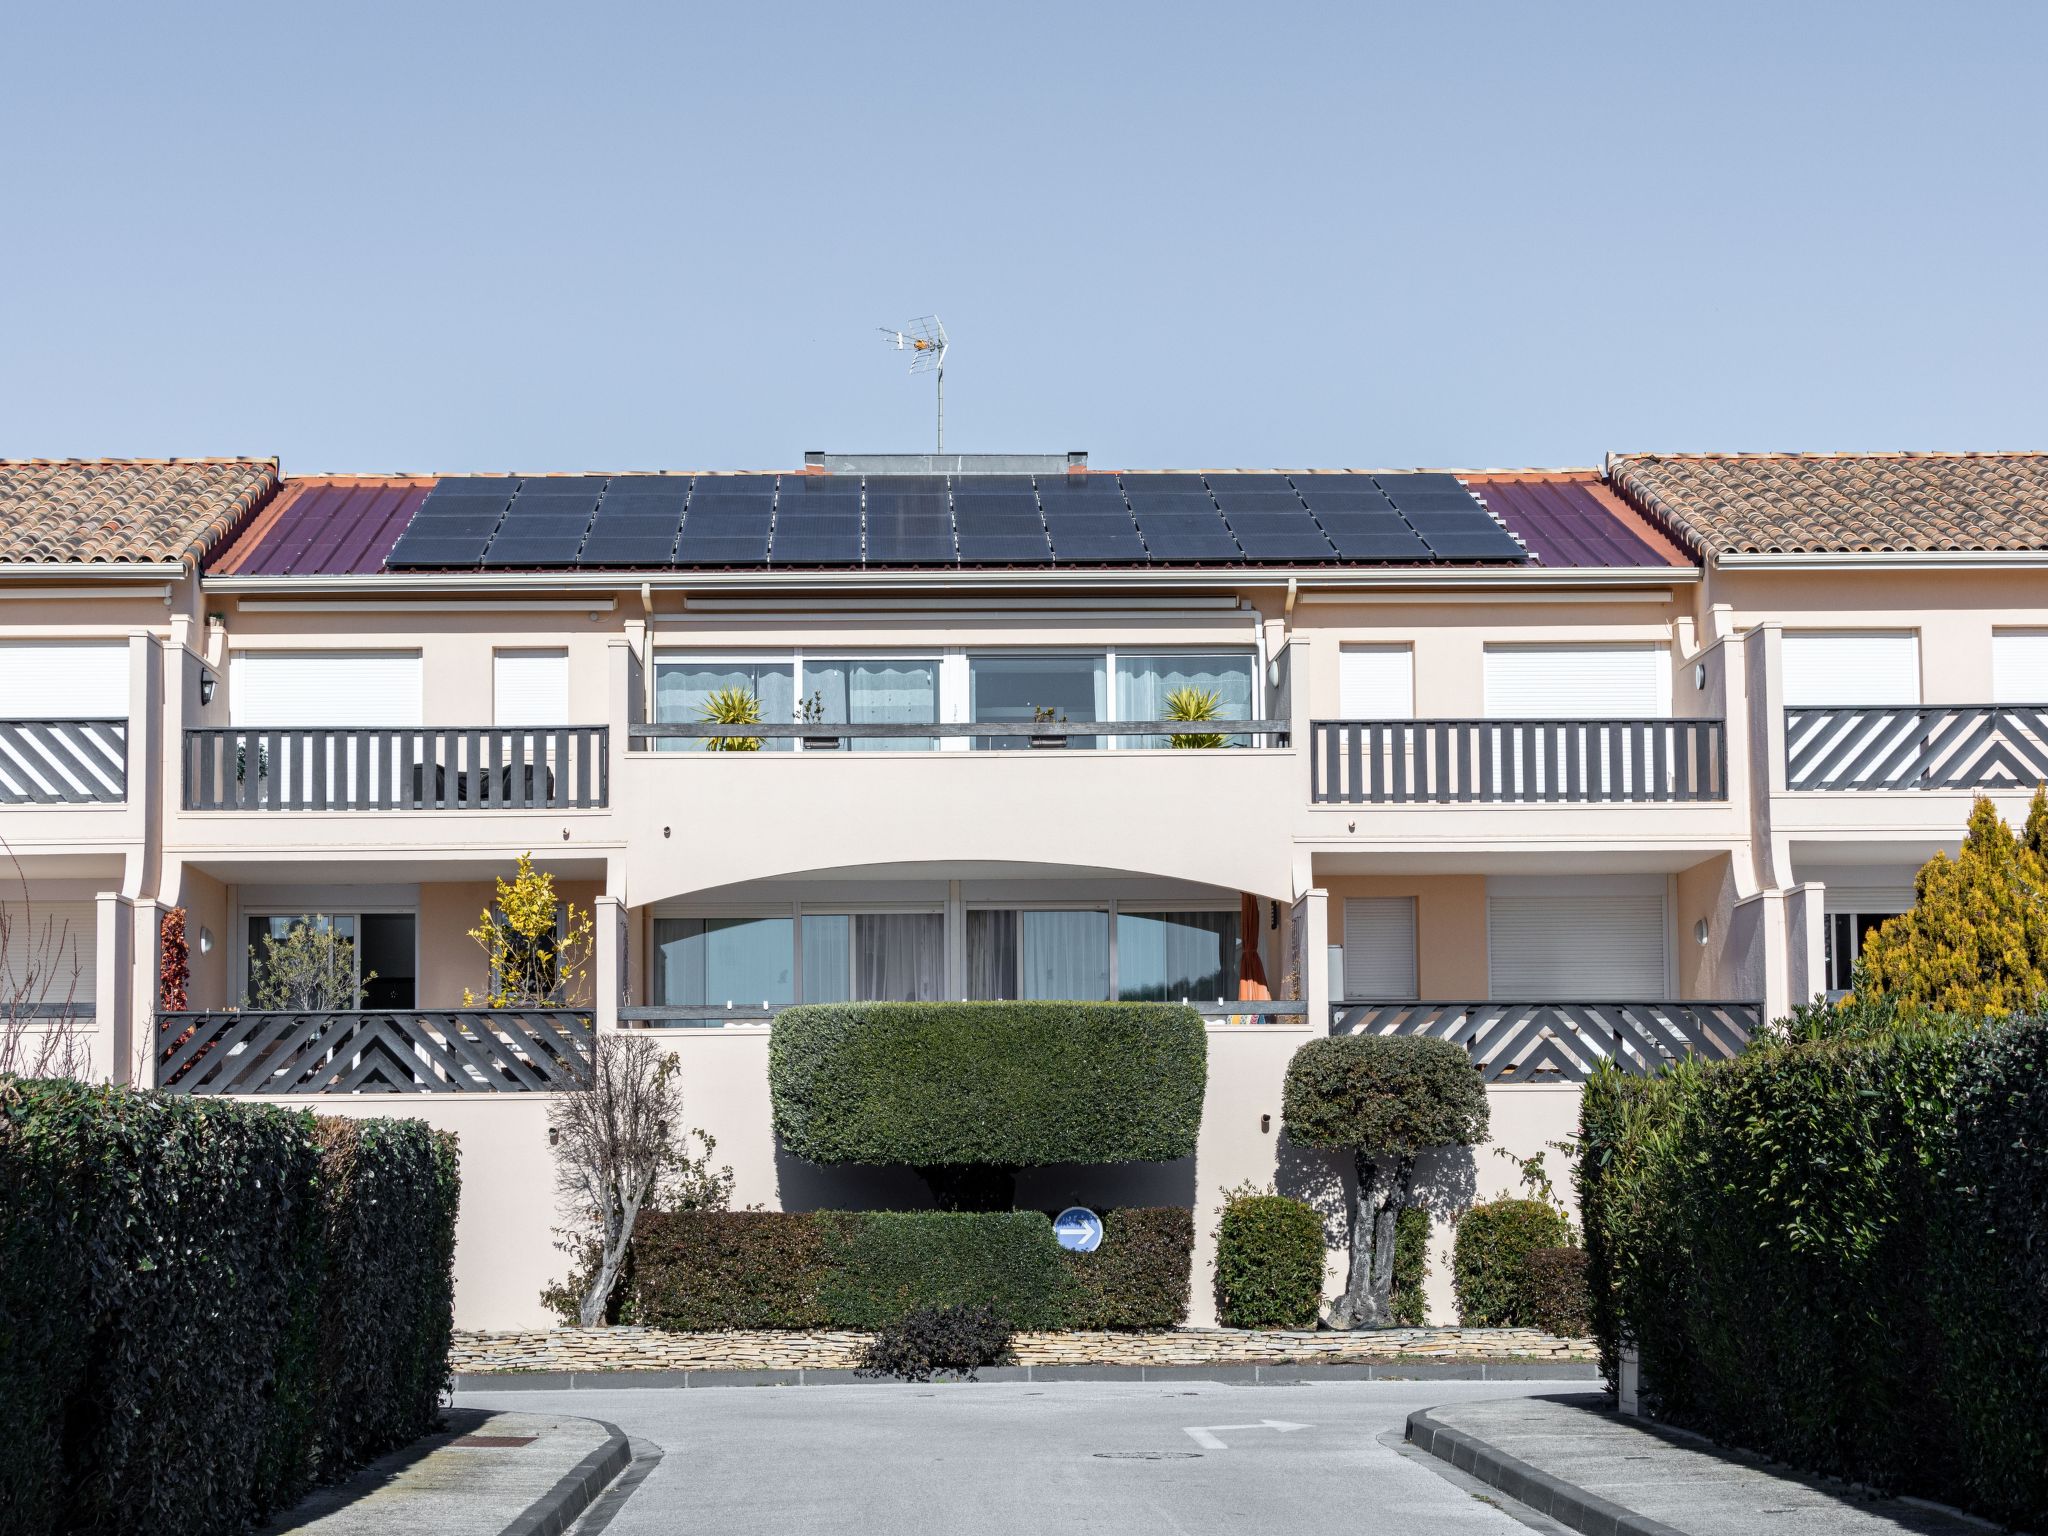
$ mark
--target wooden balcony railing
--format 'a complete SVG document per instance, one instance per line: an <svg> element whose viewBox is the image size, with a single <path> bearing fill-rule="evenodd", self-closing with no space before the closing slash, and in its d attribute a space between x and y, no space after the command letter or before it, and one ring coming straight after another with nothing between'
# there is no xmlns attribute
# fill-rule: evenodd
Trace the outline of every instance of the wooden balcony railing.
<svg viewBox="0 0 2048 1536"><path fill-rule="evenodd" d="M1312 800L1317 803L1514 803L1723 801L1729 796L1725 730L1721 719L1549 720L1475 719L1471 720L1313 721L1311 752Z"/></svg>
<svg viewBox="0 0 2048 1536"><path fill-rule="evenodd" d="M160 1014L157 1021L157 1084L166 1091L185 1094L490 1093L561 1091L586 1085L591 1061L592 1019L588 1009L462 1010L435 1011L185 1012Z"/></svg>
<svg viewBox="0 0 2048 1536"><path fill-rule="evenodd" d="M128 723L126 719L81 719L73 720L0 720L0 804L38 804L49 805L122 803L126 797L126 747Z"/></svg>
<svg viewBox="0 0 2048 1536"><path fill-rule="evenodd" d="M1518 1084L1583 1081L1600 1062L1611 1061L1623 1070L1644 1076L1687 1054L1728 1060L1741 1052L1762 1026L1762 1007L1759 1003L1686 1001L1346 1001L1332 1004L1332 1032L1430 1036L1464 1046L1487 1081Z"/></svg>
<svg viewBox="0 0 2048 1536"><path fill-rule="evenodd" d="M185 732L183 805L186 810L319 811L561 809L603 807L609 802L608 728L603 726L458 728L193 728Z"/></svg>
<svg viewBox="0 0 2048 1536"><path fill-rule="evenodd" d="M2029 789L2048 780L2048 704L1880 706L1788 706L1785 712L1786 780L1789 791L1964 790L1990 788Z"/></svg>

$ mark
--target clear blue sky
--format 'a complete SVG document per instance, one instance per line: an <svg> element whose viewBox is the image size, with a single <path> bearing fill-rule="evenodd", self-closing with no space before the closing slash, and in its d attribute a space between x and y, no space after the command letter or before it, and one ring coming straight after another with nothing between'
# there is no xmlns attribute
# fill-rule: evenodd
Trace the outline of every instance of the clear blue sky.
<svg viewBox="0 0 2048 1536"><path fill-rule="evenodd" d="M2048 4L1818 4L884 5L96 5L18 0L0 12L0 456L281 454L289 471L782 467L806 449L929 448L931 381L909 378L873 328L936 310L952 332L947 445L958 450L1091 450L1096 465L1585 465L1610 449L2048 448Z"/></svg>

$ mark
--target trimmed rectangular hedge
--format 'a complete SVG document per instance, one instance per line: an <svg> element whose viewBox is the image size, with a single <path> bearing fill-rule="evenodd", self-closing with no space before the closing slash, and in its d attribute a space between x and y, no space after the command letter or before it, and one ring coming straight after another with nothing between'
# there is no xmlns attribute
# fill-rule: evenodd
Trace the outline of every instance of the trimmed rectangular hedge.
<svg viewBox="0 0 2048 1536"><path fill-rule="evenodd" d="M2025 1527L2048 1519L2048 1122L2048 1023L2016 1020L1975 1030L1923 1027L1872 1040L1761 1046L1726 1064L1683 1063L1650 1080L1601 1071L1586 1085L1579 1181L1596 1337L1611 1381L1623 1339L1636 1345L1646 1394L1659 1415L1815 1470L1966 1503Z"/></svg>
<svg viewBox="0 0 2048 1536"><path fill-rule="evenodd" d="M234 1532L295 1501L306 1489L431 1429L447 1374L457 1182L455 1139L412 1121L333 1121L275 1107L61 1082L0 1080L0 1444L0 1531L31 1533L97 1529L160 1533Z"/></svg>
<svg viewBox="0 0 2048 1536"><path fill-rule="evenodd" d="M957 1002L827 1004L786 1009L774 1020L768 1061L776 1131L789 1152L812 1163L896 1165L928 1168L1168 1161L1194 1155L1206 1082L1206 1032L1199 1014L1184 1005L1157 1003Z"/></svg>
<svg viewBox="0 0 2048 1536"><path fill-rule="evenodd" d="M643 1213L634 1234L632 1321L668 1330L879 1328L920 1307L989 1303L1016 1329L1170 1329L1186 1320L1193 1239L1192 1213L1176 1207L1108 1211L1103 1242L1093 1254L1076 1254L1059 1247L1048 1216L1040 1212L715 1212Z"/></svg>

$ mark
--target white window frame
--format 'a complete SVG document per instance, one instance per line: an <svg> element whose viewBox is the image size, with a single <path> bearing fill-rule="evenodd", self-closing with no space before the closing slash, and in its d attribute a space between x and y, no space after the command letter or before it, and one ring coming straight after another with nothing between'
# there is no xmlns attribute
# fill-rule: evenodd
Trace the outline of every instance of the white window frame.
<svg viewBox="0 0 2048 1536"><path fill-rule="evenodd" d="M356 967L358 979L362 971L362 923L365 916L411 916L414 922L413 953L414 1010L421 1008L420 992L425 980L422 967L423 943L419 903L386 902L346 907L270 901L246 905L237 903L235 913L232 963L230 980L235 999L247 996L250 982L250 944L247 922L252 918L289 917L347 917L355 922Z"/></svg>
<svg viewBox="0 0 2048 1536"><path fill-rule="evenodd" d="M563 646L509 646L494 648L492 654L492 722L494 726L507 726L516 730L568 726L573 708L569 649ZM507 722L501 718L499 663L507 659L560 661L563 703L562 718L531 722Z"/></svg>
<svg viewBox="0 0 2048 1536"><path fill-rule="evenodd" d="M1341 642L1339 646L1338 677L1339 691L1338 714L1343 719L1412 720L1416 715L1415 662L1415 647L1412 641ZM1345 658L1354 656L1397 657L1405 664L1405 708L1396 714L1381 711L1365 714L1354 713L1345 697L1347 682L1345 671Z"/></svg>
<svg viewBox="0 0 2048 1536"><path fill-rule="evenodd" d="M1646 654L1653 660L1654 706L1648 718L1667 719L1672 717L1672 668L1675 653L1669 638L1659 639L1566 641L1562 640L1488 640L1483 642L1481 685L1483 712L1488 719L1639 719L1633 712L1606 710L1547 715L1523 709L1495 709L1488 659L1493 655L1586 652Z"/></svg>
<svg viewBox="0 0 2048 1536"><path fill-rule="evenodd" d="M1926 684L1925 649L1920 629L1911 626L1873 627L1802 627L1782 631L1780 655L1781 667L1780 683L1784 693L1783 704L1796 708L1835 707L1880 709L1916 707L1925 701ZM1795 699L1792 679L1784 674L1788 670L1785 650L1794 642L1826 639L1907 640L1913 649L1912 698L1867 704L1841 698L1817 699L1805 702Z"/></svg>
<svg viewBox="0 0 2048 1536"><path fill-rule="evenodd" d="M1992 702L2002 705L2040 705L2048 702L2048 687L2029 690L2013 689L2006 686L2005 668L2024 659L2015 657L2009 664L2000 642L2035 642L2044 654L2036 664L2044 673L2048 673L2048 628L2016 626L1993 628L1993 653Z"/></svg>

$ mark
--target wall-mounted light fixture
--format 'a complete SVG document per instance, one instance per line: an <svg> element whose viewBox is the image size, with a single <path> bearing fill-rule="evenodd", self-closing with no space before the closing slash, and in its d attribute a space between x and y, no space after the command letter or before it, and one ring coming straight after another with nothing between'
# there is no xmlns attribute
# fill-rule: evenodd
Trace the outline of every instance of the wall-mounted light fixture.
<svg viewBox="0 0 2048 1536"><path fill-rule="evenodd" d="M1262 1134L1270 1133L1271 1125L1271 1114L1261 1114L1260 1125L1260 1130Z"/></svg>
<svg viewBox="0 0 2048 1536"><path fill-rule="evenodd" d="M1707 685L1707 669L1704 662L1695 663L1694 672L1696 690L1704 691Z"/></svg>
<svg viewBox="0 0 2048 1536"><path fill-rule="evenodd" d="M199 679L199 691L200 701L203 706L212 704L217 686L217 677L209 671L202 669Z"/></svg>
<svg viewBox="0 0 2048 1536"><path fill-rule="evenodd" d="M1693 934L1696 944L1703 947L1708 943L1710 931L1708 921L1703 918L1696 921L1693 930Z"/></svg>
<svg viewBox="0 0 2048 1536"><path fill-rule="evenodd" d="M212 930L202 925L198 934L198 946L201 954L210 953L214 947L215 940Z"/></svg>

